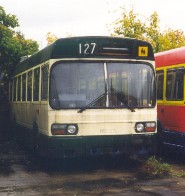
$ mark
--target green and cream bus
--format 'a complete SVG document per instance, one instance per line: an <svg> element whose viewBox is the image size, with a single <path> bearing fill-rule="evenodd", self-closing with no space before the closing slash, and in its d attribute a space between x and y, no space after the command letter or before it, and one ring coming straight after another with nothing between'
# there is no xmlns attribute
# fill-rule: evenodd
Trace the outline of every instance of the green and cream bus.
<svg viewBox="0 0 185 196"><path fill-rule="evenodd" d="M150 154L154 152L155 146L157 113L156 112L156 97L154 56L152 48L150 44L144 41L127 38L103 36L89 36L85 37L74 37L59 39L50 45L21 62L16 66L14 74L10 82L10 94L11 116L12 122L15 126L15 133L17 138L27 146L37 151L40 156L53 157L74 157L91 155L118 154L127 154L131 156L143 154Z"/></svg>

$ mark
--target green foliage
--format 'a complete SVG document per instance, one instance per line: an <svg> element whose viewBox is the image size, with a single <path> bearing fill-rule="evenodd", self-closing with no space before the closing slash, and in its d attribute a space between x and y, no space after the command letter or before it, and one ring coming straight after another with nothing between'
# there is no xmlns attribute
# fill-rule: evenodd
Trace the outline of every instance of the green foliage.
<svg viewBox="0 0 185 196"><path fill-rule="evenodd" d="M50 32L48 32L46 36L46 39L48 43L48 45L52 43L58 39L56 35L55 35Z"/></svg>
<svg viewBox="0 0 185 196"><path fill-rule="evenodd" d="M184 31L178 30L173 30L169 28L170 29L165 30L161 36L160 39L160 45L161 51L168 50L175 48L176 48L180 47L185 46L185 36L183 32Z"/></svg>
<svg viewBox="0 0 185 196"><path fill-rule="evenodd" d="M135 14L133 10L131 10L127 13L125 9L123 9L123 11L122 18L117 20L115 23L115 29L114 27L115 34L120 35L124 35L125 37L129 37L133 38L137 37L139 39L143 39L143 33L145 32L145 28L142 23L141 20L137 19L137 15Z"/></svg>
<svg viewBox="0 0 185 196"><path fill-rule="evenodd" d="M154 51L154 52L158 52L171 49L180 47L185 46L185 36L182 30L174 30L170 28L166 30L162 31L161 31L159 23L160 21L157 12L154 12L148 19L144 18L141 21L141 17L139 14L135 14L134 10L132 8L130 11L126 11L126 9L122 7L122 14L121 18L117 19L115 23L113 24L114 30L114 34L112 35L121 35L125 37L128 37L140 39L148 41L152 44Z"/></svg>
<svg viewBox="0 0 185 196"><path fill-rule="evenodd" d="M15 66L19 61L21 56L30 55L38 51L38 47L39 47L37 42L32 40L27 40L23 37L25 36L19 32L16 32L14 29L19 26L18 20L15 15L7 14L6 13L4 9L0 5L0 71L5 75L3 76L9 77L11 74Z"/></svg>
<svg viewBox="0 0 185 196"><path fill-rule="evenodd" d="M170 175L172 172L171 168L170 167L167 163L160 163L154 156L152 157L151 157L144 163L140 174L146 178L150 178L163 177Z"/></svg>
<svg viewBox="0 0 185 196"><path fill-rule="evenodd" d="M6 13L4 9L2 9L4 8L0 6L0 25L2 25L9 28L14 28L19 26L18 20L15 15L7 14Z"/></svg>
<svg viewBox="0 0 185 196"><path fill-rule="evenodd" d="M182 172L174 174L178 177L183 178L185 178L185 172Z"/></svg>

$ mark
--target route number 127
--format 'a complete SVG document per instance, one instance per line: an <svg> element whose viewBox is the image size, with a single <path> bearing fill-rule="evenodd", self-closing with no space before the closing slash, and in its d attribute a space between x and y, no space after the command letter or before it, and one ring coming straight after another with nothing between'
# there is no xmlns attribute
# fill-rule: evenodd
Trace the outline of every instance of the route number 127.
<svg viewBox="0 0 185 196"><path fill-rule="evenodd" d="M79 43L79 54L94 54L94 52L96 47L96 43L84 43L86 44Z"/></svg>

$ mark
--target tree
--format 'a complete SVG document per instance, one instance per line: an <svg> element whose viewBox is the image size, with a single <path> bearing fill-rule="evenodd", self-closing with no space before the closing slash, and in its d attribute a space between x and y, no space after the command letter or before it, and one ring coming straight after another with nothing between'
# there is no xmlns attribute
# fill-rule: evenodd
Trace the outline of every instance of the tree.
<svg viewBox="0 0 185 196"><path fill-rule="evenodd" d="M54 34L53 34L50 32L48 32L46 36L46 40L48 45L52 43L58 39L58 37ZM68 38L73 36L73 35L67 32L65 36L65 37L69 37Z"/></svg>
<svg viewBox="0 0 185 196"><path fill-rule="evenodd" d="M179 48L180 47L185 46L185 37L183 31L179 30L174 30L170 28L166 30L165 30L161 36L160 39L160 47L161 51L168 50L175 48Z"/></svg>
<svg viewBox="0 0 185 196"><path fill-rule="evenodd" d="M155 12L150 16L149 21L149 25L146 29L146 31L145 35L146 35L145 39L151 43L153 47L154 51L154 52L158 52L161 51L160 44L161 46L160 42L162 34L160 33L160 29L159 24L160 20L159 20L157 12Z"/></svg>
<svg viewBox="0 0 185 196"><path fill-rule="evenodd" d="M50 32L48 32L46 36L46 38L48 45L52 43L58 39L56 35L55 35Z"/></svg>
<svg viewBox="0 0 185 196"><path fill-rule="evenodd" d="M152 44L154 51L154 52L158 52L171 49L180 47L185 46L185 36L182 30L174 30L170 28L166 30L162 31L161 31L159 23L160 21L157 12L154 12L149 18L142 20L140 15L135 13L133 9L133 7L129 12L128 10L127 12L125 8L122 8L122 13L121 18L117 19L113 24L114 30L114 34L112 35L121 35L127 37L135 38L144 40L148 41Z"/></svg>
<svg viewBox="0 0 185 196"><path fill-rule="evenodd" d="M0 6L0 71L2 76L2 72L5 76L9 77L13 70L15 66L20 60L20 56L30 55L38 51L39 46L37 42L30 39L28 40L25 39L23 34L20 32L16 32L14 29L19 26L18 20L15 15L7 14L6 13L3 7Z"/></svg>
<svg viewBox="0 0 185 196"><path fill-rule="evenodd" d="M115 35L125 35L123 36L128 37L142 39L144 38L143 35L144 34L146 29L145 28L143 25L143 24L139 18L138 20L138 15L134 13L134 10L132 9L128 12L126 12L125 8L122 8L123 11L122 16L119 20L118 18L114 24L114 31Z"/></svg>
<svg viewBox="0 0 185 196"><path fill-rule="evenodd" d="M4 9L2 9L4 8L0 6L0 25L2 25L8 28L14 28L18 26L19 26L18 20L15 15L7 14L6 13Z"/></svg>
<svg viewBox="0 0 185 196"><path fill-rule="evenodd" d="M32 54L37 51L38 51L38 47L39 47L37 42L32 40L26 40L21 32L16 32L14 29L19 26L18 20L15 15L7 14L6 13L4 9L0 5L0 104L0 134L4 132L3 138L8 133L8 129L11 130L10 128L9 111L8 90L8 82L9 78L13 71L16 64L20 61L20 57L25 55Z"/></svg>

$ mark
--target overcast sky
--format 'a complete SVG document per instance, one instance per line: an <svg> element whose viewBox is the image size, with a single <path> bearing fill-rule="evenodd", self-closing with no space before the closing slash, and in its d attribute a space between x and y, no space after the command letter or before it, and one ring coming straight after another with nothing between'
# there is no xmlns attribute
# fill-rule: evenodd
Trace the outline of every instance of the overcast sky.
<svg viewBox="0 0 185 196"><path fill-rule="evenodd" d="M155 11L159 14L160 24L162 28L182 29L185 33L185 0L114 0L0 0L0 5L4 8L6 12L17 16L20 25L19 30L25 35L26 39L32 39L38 41L40 48L46 47L46 34L50 32L56 35L58 38L65 37L69 34L74 36L89 35L110 35L110 30L111 25L120 15L120 7L125 7L129 10L133 7L135 12L147 18Z"/></svg>

